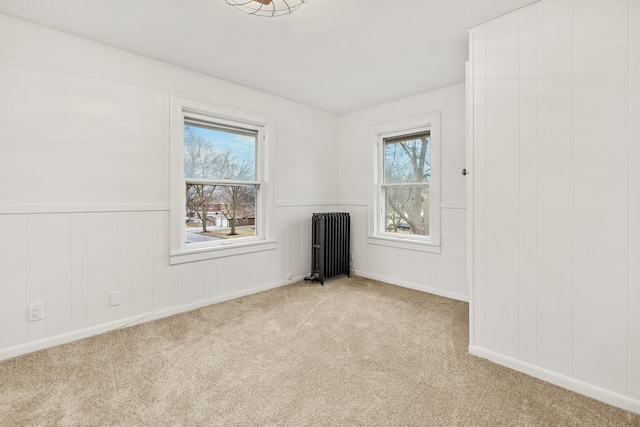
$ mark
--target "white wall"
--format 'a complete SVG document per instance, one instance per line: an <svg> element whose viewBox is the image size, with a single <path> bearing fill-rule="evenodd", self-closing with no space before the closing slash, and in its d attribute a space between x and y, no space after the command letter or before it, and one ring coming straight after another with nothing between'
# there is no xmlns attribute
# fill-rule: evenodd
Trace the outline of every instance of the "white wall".
<svg viewBox="0 0 640 427"><path fill-rule="evenodd" d="M147 320L284 283L289 272L297 279L310 272L310 224L311 212L338 209L338 166L334 159L338 148L338 116L269 95L131 54L0 16L0 193L0 359L113 328L143 318ZM168 267L169 109L170 91L220 104L274 116L277 124L276 193L277 250ZM26 323L27 303L45 303L45 320ZM108 293L114 289L122 291L122 305L108 307Z"/></svg>
<svg viewBox="0 0 640 427"><path fill-rule="evenodd" d="M636 0L547 0L471 31L470 54L472 63L473 147L473 229L472 352L613 404L640 413L640 181L633 170L640 160L640 3Z"/></svg>
<svg viewBox="0 0 640 427"><path fill-rule="evenodd" d="M465 87L463 83L456 85L350 113L340 117L340 149L339 153L341 209L351 213L353 224L352 250L354 255L354 267L357 274L461 300L468 300L468 287L466 279L465 206L465 178L460 173L465 164ZM374 185L374 161L373 156L376 142L371 136L371 127L377 124L414 117L436 111L441 111L441 253L435 254L368 244L367 237L369 226L371 195Z"/></svg>

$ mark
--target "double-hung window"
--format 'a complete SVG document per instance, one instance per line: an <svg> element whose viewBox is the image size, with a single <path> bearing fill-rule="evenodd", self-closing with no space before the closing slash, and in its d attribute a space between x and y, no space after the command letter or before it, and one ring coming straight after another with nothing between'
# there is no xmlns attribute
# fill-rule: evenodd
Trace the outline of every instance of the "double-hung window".
<svg viewBox="0 0 640 427"><path fill-rule="evenodd" d="M274 248L273 233L273 195L269 170L270 149L272 145L273 120L269 117L216 105L172 94L171 163L171 264L179 263L270 249Z"/></svg>
<svg viewBox="0 0 640 427"><path fill-rule="evenodd" d="M375 181L373 222L373 228L369 238L369 243L432 252L439 252L439 220L440 216L439 199L439 112L397 122L387 123L374 127L373 134L376 143L375 166Z"/></svg>
<svg viewBox="0 0 640 427"><path fill-rule="evenodd" d="M381 223L384 232L406 235L429 236L429 187L431 179L431 139L429 131L424 131L419 133L383 138L382 142L383 158L383 178L381 184L381 197L384 216Z"/></svg>

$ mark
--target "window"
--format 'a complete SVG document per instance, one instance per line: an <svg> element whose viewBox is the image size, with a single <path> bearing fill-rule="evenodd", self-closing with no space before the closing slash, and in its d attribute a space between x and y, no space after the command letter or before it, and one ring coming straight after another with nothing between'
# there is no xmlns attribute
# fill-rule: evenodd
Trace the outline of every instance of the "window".
<svg viewBox="0 0 640 427"><path fill-rule="evenodd" d="M185 117L183 143L183 174L185 182L185 244L189 245L200 242L213 242L217 240L240 238L259 235L255 227L236 227L239 215L256 215L256 202L260 193L260 182L256 166L259 131L222 126L213 122L195 120L188 115ZM209 218L216 215L224 217L227 221L218 225Z"/></svg>
<svg viewBox="0 0 640 427"><path fill-rule="evenodd" d="M439 112L406 120L379 125L372 129L376 148L375 158L376 166L374 199L373 228L369 238L369 243L432 252L439 252L439 220L440 216L439 189Z"/></svg>
<svg viewBox="0 0 640 427"><path fill-rule="evenodd" d="M265 250L275 248L273 224L273 194L268 164L273 146L273 118L219 106L172 94L171 163L171 231L171 264ZM238 222L243 218L255 218L251 224Z"/></svg>
<svg viewBox="0 0 640 427"><path fill-rule="evenodd" d="M431 146L429 131L416 134L396 137L384 138L382 143L383 155L383 174L381 186L383 202L383 218L381 224L384 230L391 233L410 234L424 236L429 234L429 185L431 177Z"/></svg>

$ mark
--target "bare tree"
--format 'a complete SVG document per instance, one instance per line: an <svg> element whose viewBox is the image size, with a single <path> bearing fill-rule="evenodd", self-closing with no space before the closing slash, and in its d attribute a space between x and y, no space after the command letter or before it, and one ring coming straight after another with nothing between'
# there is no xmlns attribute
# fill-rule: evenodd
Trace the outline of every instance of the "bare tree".
<svg viewBox="0 0 640 427"><path fill-rule="evenodd" d="M231 227L230 235L237 235L236 228L236 222L238 214L241 209L246 213L255 209L255 189L253 186L241 185L226 185L224 186L218 186L218 193L221 202L220 206ZM233 156L231 152L225 150L220 157L220 168L225 179L234 180L251 180L255 179L255 173L254 169L247 158L239 160Z"/></svg>
<svg viewBox="0 0 640 427"><path fill-rule="evenodd" d="M236 152L228 151L217 151L205 136L186 125L184 137L184 173L186 179L213 179L217 180L226 179L233 181L255 180L255 165L247 158L239 159ZM237 235L236 228L237 217L242 213L246 215L255 211L255 187L251 185L239 185L234 183L210 185L187 183L186 188L186 205L187 223L194 217L202 220L202 231L207 233L207 213L211 207L217 208L225 217L230 225L231 231L230 235Z"/></svg>
<svg viewBox="0 0 640 427"><path fill-rule="evenodd" d="M202 231L207 233L207 211L209 206L213 204L215 195L216 186L208 186L200 184L187 184L186 189L187 222L193 218L194 216L202 221Z"/></svg>
<svg viewBox="0 0 640 427"><path fill-rule="evenodd" d="M419 184L429 181L431 173L429 142L429 136L425 135L409 140L387 143L385 147L385 183L407 183L414 182ZM413 187L387 187L385 204L386 212L386 221L397 231L399 225L404 221L410 228L412 234L426 235L429 228L428 219L428 187L417 185Z"/></svg>
<svg viewBox="0 0 640 427"><path fill-rule="evenodd" d="M186 178L210 178L215 176L219 173L220 165L220 155L205 139L202 135L197 134L189 127L185 127L184 142L184 173ZM207 233L207 212L209 205L213 204L215 195L216 186L209 186L197 184L187 184L186 189L186 203L187 223L195 215L202 221L202 231Z"/></svg>
<svg viewBox="0 0 640 427"><path fill-rule="evenodd" d="M401 216L395 211L387 199L386 204L385 215L387 223L386 227L387 231L397 232L401 225L404 220L402 216Z"/></svg>

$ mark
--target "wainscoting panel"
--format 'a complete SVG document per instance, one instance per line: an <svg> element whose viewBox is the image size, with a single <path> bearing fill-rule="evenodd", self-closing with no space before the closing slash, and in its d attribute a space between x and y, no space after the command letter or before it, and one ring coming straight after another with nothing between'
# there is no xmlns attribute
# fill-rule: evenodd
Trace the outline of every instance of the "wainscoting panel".
<svg viewBox="0 0 640 427"><path fill-rule="evenodd" d="M179 299L180 305L186 305L196 300L195 297L195 289L196 285L195 276L195 271L196 269L188 264L178 264L179 278L179 283L180 297Z"/></svg>
<svg viewBox="0 0 640 427"><path fill-rule="evenodd" d="M471 98L473 128L471 134L474 146L473 150L474 156L472 165L473 193L473 259L473 295L474 303L471 312L473 316L471 323L473 324L473 343L484 348L486 344L485 309L486 278L486 253L485 249L486 231L486 199L485 195L486 183L485 151L486 139L486 70L486 29L479 29L470 40L470 58L473 65L469 71L472 82Z"/></svg>
<svg viewBox="0 0 640 427"><path fill-rule="evenodd" d="M152 213L153 235L152 234L153 248L153 294L152 298L153 302L152 312L156 312L179 305L179 270L169 265L169 217L166 212L157 211Z"/></svg>
<svg viewBox="0 0 640 427"><path fill-rule="evenodd" d="M221 294L218 285L218 259L213 259L200 263L198 263L202 265L202 271L201 282L200 286L202 286L203 290L203 300L210 300ZM197 280L197 276L193 279Z"/></svg>
<svg viewBox="0 0 640 427"><path fill-rule="evenodd" d="M414 289L464 301L468 300L467 294L466 271L459 266L465 266L466 259L465 237L466 209L452 208L441 208L441 253L437 254L370 244L367 241L370 211L367 204L348 203L340 207L340 211L350 212L351 218L351 248L353 255L352 266L359 275Z"/></svg>
<svg viewBox="0 0 640 427"><path fill-rule="evenodd" d="M486 237L485 241L486 271L486 302L485 306L486 346L493 351L513 357L518 356L518 287L513 285L518 281L518 253L512 249L518 245L518 196L519 156L517 140L519 135L518 122L519 85L517 80L519 52L518 39L508 35L518 31L519 21L516 15L503 20L486 29L486 154Z"/></svg>
<svg viewBox="0 0 640 427"><path fill-rule="evenodd" d="M45 215L45 235L44 278L45 294L44 301L49 309L45 311L47 321L45 331L46 338L67 333L71 331L71 303L70 296L71 292L70 249L71 245L70 220L70 215L66 214Z"/></svg>
<svg viewBox="0 0 640 427"><path fill-rule="evenodd" d="M69 214L70 222L70 258L68 263L70 267L70 308L71 326L70 330L81 330L88 327L88 320L87 313L88 309L87 302L87 213L73 213Z"/></svg>
<svg viewBox="0 0 640 427"><path fill-rule="evenodd" d="M116 252L117 258L117 281L120 293L120 305L115 307L115 311L117 311L117 318L128 318L131 314L131 222L131 212L117 212L117 248Z"/></svg>
<svg viewBox="0 0 640 427"><path fill-rule="evenodd" d="M574 148L573 129L573 0L559 0L543 3L538 10L539 16L538 72L540 77L538 81L539 124L538 151L538 228L539 262L537 289L538 295L538 366L569 376L573 376L573 288L574 284L573 253L574 248L573 221L574 210L573 201L573 152Z"/></svg>
<svg viewBox="0 0 640 427"><path fill-rule="evenodd" d="M286 255L282 258L278 264L284 273L283 280L290 273L294 278L305 277L311 273L311 220L313 213L338 211L341 208L337 205L323 204L316 205L292 206L287 204L277 207L277 226L278 234L286 237ZM281 257L284 253L279 250L278 253Z"/></svg>
<svg viewBox="0 0 640 427"><path fill-rule="evenodd" d="M26 298L26 249L25 240L26 220L25 215L0 215L0 338L0 348L8 348L22 344L26 341L26 321L27 311L25 302Z"/></svg>
<svg viewBox="0 0 640 427"><path fill-rule="evenodd" d="M87 294L88 326L92 327L117 320L116 310L108 305L110 291L118 290L120 286L117 282L117 212L108 212L106 213L92 213L87 215Z"/></svg>
<svg viewBox="0 0 640 427"><path fill-rule="evenodd" d="M139 315L152 312L153 308L153 261L154 235L153 212L130 212L131 225L130 229L131 235L131 289L129 297L131 308L131 316Z"/></svg>
<svg viewBox="0 0 640 427"><path fill-rule="evenodd" d="M26 267L25 271L26 283L26 296L27 304L40 303L45 303L45 274L44 270L45 246L45 215L41 214L31 214L26 216L26 227L25 231L26 249L25 253L26 259ZM36 321L27 323L27 341L33 341L44 339L46 335L45 321ZM44 318L47 319L48 308L45 304L44 311Z"/></svg>
<svg viewBox="0 0 640 427"><path fill-rule="evenodd" d="M629 61L628 3L623 1L586 0L575 2L574 65L575 97L575 147L574 151L575 177L574 197L575 239L574 259L575 265L574 314L575 336L574 374L577 379L622 394L627 394L628 368L628 278L629 192ZM597 24L599 31L592 31Z"/></svg>
<svg viewBox="0 0 640 427"><path fill-rule="evenodd" d="M536 365L538 348L537 325L538 308L537 304L538 234L538 107L537 91L538 77L538 48L537 19L538 13L536 9L530 9L519 15L519 89L520 93L519 106L519 191L527 197L519 197L518 212L518 226L519 264L518 277L519 281L518 292L519 303L518 312L518 347L519 359Z"/></svg>
<svg viewBox="0 0 640 427"><path fill-rule="evenodd" d="M630 189L629 210L630 228L629 239L629 279L628 283L629 301L629 344L629 396L640 401L640 263L636 262L640 259L640 181L637 177L634 169L630 169L629 180ZM629 149L629 165L640 165L640 120L634 119L640 116L640 2L630 1L629 6L630 17L629 21L630 29L630 54L629 58L630 94L629 112L630 122Z"/></svg>
<svg viewBox="0 0 640 427"><path fill-rule="evenodd" d="M471 352L637 413L640 407L640 286L638 263L640 255L640 185L633 168L640 160L640 130L637 118L640 110L640 6L633 0L545 0L470 30L472 105L473 194L474 266L472 301L472 328L476 338L471 346ZM514 229L512 201L516 203L518 225Z"/></svg>
<svg viewBox="0 0 640 427"><path fill-rule="evenodd" d="M167 211L128 211L16 214L0 214L0 344L0 360L39 348L43 348L129 324L161 317L292 282L310 274L311 215L315 212L339 210L337 205L307 203L301 206L288 205L276 207L277 227L277 249L172 266L168 262L168 233L169 215ZM44 320L27 323L27 304L44 303ZM115 291L120 291L120 305L109 306L109 294Z"/></svg>

